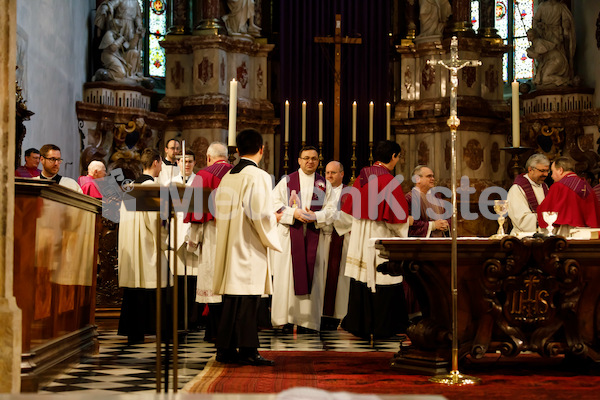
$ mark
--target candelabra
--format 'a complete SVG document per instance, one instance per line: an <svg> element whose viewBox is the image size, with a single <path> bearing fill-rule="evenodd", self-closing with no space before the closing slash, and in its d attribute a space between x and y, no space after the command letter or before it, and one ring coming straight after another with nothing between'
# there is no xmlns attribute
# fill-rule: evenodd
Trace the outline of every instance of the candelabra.
<svg viewBox="0 0 600 400"><path fill-rule="evenodd" d="M289 160L288 153L289 143L290 142L286 141L284 143L284 167L283 165L284 174L287 175L289 166L288 167Z"/></svg>
<svg viewBox="0 0 600 400"><path fill-rule="evenodd" d="M514 178L524 170L524 167L522 167L521 162L520 155L528 151L534 149L530 147L521 146L519 147L502 147L501 150L506 151L512 155L512 157L507 168L507 171L512 178Z"/></svg>
<svg viewBox="0 0 600 400"><path fill-rule="evenodd" d="M323 141L319 141L319 168L318 166L319 174L322 175L323 175L323 163L324 159L322 154L323 150Z"/></svg>
<svg viewBox="0 0 600 400"><path fill-rule="evenodd" d="M369 144L369 165L373 165L374 158L373 157L373 141L370 141Z"/></svg>
<svg viewBox="0 0 600 400"><path fill-rule="evenodd" d="M356 153L356 148L357 142L353 140L352 144L352 148L351 167L351 171L352 173L350 181L351 186L354 182L356 178L356 160L357 162Z"/></svg>

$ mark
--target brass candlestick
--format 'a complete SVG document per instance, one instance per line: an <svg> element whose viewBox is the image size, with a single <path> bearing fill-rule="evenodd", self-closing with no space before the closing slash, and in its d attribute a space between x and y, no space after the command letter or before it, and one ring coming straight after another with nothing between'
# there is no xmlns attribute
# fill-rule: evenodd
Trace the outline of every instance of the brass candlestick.
<svg viewBox="0 0 600 400"><path fill-rule="evenodd" d="M324 159L322 154L323 146L323 141L319 141L319 168L318 166L319 174L322 175L323 175L323 163Z"/></svg>
<svg viewBox="0 0 600 400"><path fill-rule="evenodd" d="M290 142L286 141L284 143L284 167L283 165L284 174L287 175L289 166L288 164L289 160L288 153L289 143Z"/></svg>
<svg viewBox="0 0 600 400"><path fill-rule="evenodd" d="M513 179L522 172L524 171L524 167L523 167L521 162L520 155L528 151L534 149L531 147L527 147L522 146L518 147L503 147L499 149L505 151L506 151L512 155L512 158L506 170Z"/></svg>
<svg viewBox="0 0 600 400"><path fill-rule="evenodd" d="M353 140L352 145L352 149L351 166L351 170L352 174L350 180L350 184L351 186L354 182L356 178L356 160L357 162L356 153L356 148L357 142Z"/></svg>
<svg viewBox="0 0 600 400"><path fill-rule="evenodd" d="M238 147L229 145L228 148L228 159L229 163L233 165L234 162L236 158L236 154L237 148Z"/></svg>
<svg viewBox="0 0 600 400"><path fill-rule="evenodd" d="M369 144L369 165L373 165L374 158L373 157L373 141L370 141Z"/></svg>

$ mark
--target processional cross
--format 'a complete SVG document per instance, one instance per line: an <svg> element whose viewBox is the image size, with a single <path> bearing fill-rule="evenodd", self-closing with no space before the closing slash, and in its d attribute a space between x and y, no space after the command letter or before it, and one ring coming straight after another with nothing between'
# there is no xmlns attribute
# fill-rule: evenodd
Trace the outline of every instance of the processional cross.
<svg viewBox="0 0 600 400"><path fill-rule="evenodd" d="M335 19L335 33L334 37L315 37L314 39L315 43L332 43L335 45L334 74L334 159L339 161L340 126L341 93L341 44L362 44L362 39L358 38L342 37L341 30L341 14L336 14Z"/></svg>
<svg viewBox="0 0 600 400"><path fill-rule="evenodd" d="M427 65L440 65L449 70L451 74L450 111L450 116L447 123L451 130L451 174L452 204L451 235L452 239L451 252L452 330L452 369L449 375L440 375L430 378L431 381L450 385L455 385L476 384L480 382L479 378L463 375L458 370L458 294L457 259L457 206L456 173L457 165L456 142L456 134L460 121L457 114L457 99L458 77L458 70L468 66L476 67L482 64L480 60L460 60L458 57L458 39L454 35L451 40L450 51L451 56L449 60L428 60Z"/></svg>

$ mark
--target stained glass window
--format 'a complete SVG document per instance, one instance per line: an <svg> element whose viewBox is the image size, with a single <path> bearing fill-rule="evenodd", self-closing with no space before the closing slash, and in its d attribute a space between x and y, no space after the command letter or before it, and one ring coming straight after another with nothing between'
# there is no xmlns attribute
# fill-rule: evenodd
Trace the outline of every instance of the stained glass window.
<svg viewBox="0 0 600 400"><path fill-rule="evenodd" d="M164 49L160 46L159 42L165 38L167 27L166 13L167 5L165 0L138 0L141 9L144 16L144 24L147 28L144 40L148 43L144 48L142 56L144 64L144 71L153 77L164 78L166 71L166 59Z"/></svg>
<svg viewBox="0 0 600 400"><path fill-rule="evenodd" d="M509 58L507 54L504 54L503 61L503 78L505 82L509 80L509 69L513 79L531 79L533 76L533 60L527 57L526 50L530 45L526 35L527 30L532 27L534 0L500 0L496 0L495 11L495 29L504 42L514 48L513 55L513 65L509 65ZM479 14L480 0L471 0L471 17L474 31L479 28ZM509 1L514 1L514 12L512 18L509 11ZM510 26L515 30L512 32L508 31Z"/></svg>

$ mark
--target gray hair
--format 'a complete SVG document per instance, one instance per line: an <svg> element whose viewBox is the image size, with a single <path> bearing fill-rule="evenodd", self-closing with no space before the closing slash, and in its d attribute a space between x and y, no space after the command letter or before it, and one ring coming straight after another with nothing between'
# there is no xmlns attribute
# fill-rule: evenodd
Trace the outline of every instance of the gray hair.
<svg viewBox="0 0 600 400"><path fill-rule="evenodd" d="M422 169L425 168L430 168L425 165L417 165L413 170L411 176L412 177L414 177L416 175L421 176L420 174Z"/></svg>
<svg viewBox="0 0 600 400"><path fill-rule="evenodd" d="M88 174L88 175L92 175L94 173L98 171L105 170L105 166L103 162L96 160L90 162L87 168Z"/></svg>
<svg viewBox="0 0 600 400"><path fill-rule="evenodd" d="M328 163L328 164L331 163L335 163L335 165L337 165L339 169L339 172L344 172L344 168L341 162L340 162L336 160L333 160Z"/></svg>
<svg viewBox="0 0 600 400"><path fill-rule="evenodd" d="M206 152L207 156L209 156L215 158L227 158L228 156L228 149L224 142L215 141L210 144Z"/></svg>
<svg viewBox="0 0 600 400"><path fill-rule="evenodd" d="M528 171L530 167L534 167L539 164L546 165L544 166L548 166L550 165L550 161L549 160L545 155L540 153L536 153L529 157L529 158L526 163L526 168Z"/></svg>

